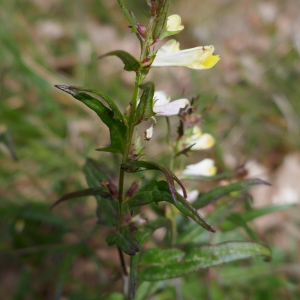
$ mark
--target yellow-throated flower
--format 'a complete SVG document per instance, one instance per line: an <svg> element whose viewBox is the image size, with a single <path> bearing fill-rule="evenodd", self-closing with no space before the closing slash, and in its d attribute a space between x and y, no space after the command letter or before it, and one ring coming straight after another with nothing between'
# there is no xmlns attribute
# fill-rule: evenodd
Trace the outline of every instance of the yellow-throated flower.
<svg viewBox="0 0 300 300"><path fill-rule="evenodd" d="M184 50L180 50L179 44L175 39L170 40L159 49L151 66L152 67L184 67L194 69L208 69L214 66L220 59L218 55L214 55L214 46L203 46L188 49Z"/></svg>

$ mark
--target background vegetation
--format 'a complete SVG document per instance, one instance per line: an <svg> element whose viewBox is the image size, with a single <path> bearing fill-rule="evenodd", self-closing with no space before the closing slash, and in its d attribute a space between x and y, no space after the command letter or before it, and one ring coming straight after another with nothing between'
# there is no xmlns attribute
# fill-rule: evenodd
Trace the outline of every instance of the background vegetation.
<svg viewBox="0 0 300 300"><path fill-rule="evenodd" d="M136 56L139 52L139 42L129 31L127 22L115 0L50 0L2 0L0 4L0 230L1 271L0 299L81 299L99 299L111 291L120 289L117 250L107 246L104 237L112 230L95 225L95 203L93 198L64 205L50 213L49 206L63 194L86 187L85 177L81 169L88 155L111 169L117 169L120 158L107 153L99 153L93 150L109 143L108 131L95 115L74 99L55 89L54 84L80 85L98 89L108 94L125 110L131 96L134 74L126 73L118 59L107 58L99 62L97 56L110 50L123 49ZM229 170L246 163L246 169L250 177L256 176L269 181L274 186L257 188L252 193L254 206L295 203L300 199L299 177L300 173L299 135L300 123L300 21L299 17L300 3L296 0L278 1L174 0L170 11L181 15L185 30L177 36L182 48L213 44L222 59L214 68L205 72L172 68L150 71L149 79L155 82L157 89L163 89L175 99L183 95L188 98L200 96L200 109L210 109L202 125L203 131L213 134L218 142L213 150L190 155L187 162L194 163L205 157L214 157L220 170ZM259 240L273 248L273 261L267 264L260 259L227 265L190 275L181 280L182 299L300 299L299 232L299 209L297 205L280 213L270 214L248 225L257 232ZM151 143L143 142L150 158L169 160L164 120L159 120ZM152 298L156 300L175 299L176 291L172 280L153 285ZM252 240L241 227L232 232L217 226L218 231L210 241ZM146 1L127 0L128 5L142 22L146 18L141 12L146 6ZM203 182L192 186L204 191L217 183ZM178 120L174 117L171 121L175 133ZM159 231L155 238L158 244L164 233ZM215 206L209 206L204 213L214 210ZM150 211L144 211L146 215L151 218ZM112 172L112 180L117 180Z"/></svg>

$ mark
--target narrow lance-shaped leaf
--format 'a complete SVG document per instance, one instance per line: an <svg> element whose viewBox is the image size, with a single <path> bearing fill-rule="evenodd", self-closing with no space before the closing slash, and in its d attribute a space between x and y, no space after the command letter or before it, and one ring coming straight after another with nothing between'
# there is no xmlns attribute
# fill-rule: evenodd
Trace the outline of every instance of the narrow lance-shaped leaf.
<svg viewBox="0 0 300 300"><path fill-rule="evenodd" d="M79 93L84 92L92 93L101 97L110 107L114 114L113 118L116 120L123 121L124 119L122 114L117 106L114 102L108 95L104 93L94 89L90 89L82 87L74 86L69 86L68 89L72 90Z"/></svg>
<svg viewBox="0 0 300 300"><path fill-rule="evenodd" d="M192 150L190 149L197 143L195 143L193 144L181 151L176 154L176 157L180 155L184 155L187 156L189 155L187 153Z"/></svg>
<svg viewBox="0 0 300 300"><path fill-rule="evenodd" d="M129 226L125 226L123 227L122 227L119 233L113 234L108 235L106 239L108 245L111 246L115 244L120 248L122 249L122 251L129 255L135 255L138 251L139 253L140 247L138 242L136 239L130 229Z"/></svg>
<svg viewBox="0 0 300 300"><path fill-rule="evenodd" d="M130 209L134 207L148 204L152 202L157 202L166 201L174 205L177 209L183 213L188 216L205 229L211 232L215 232L214 228L201 216L193 206L178 193L176 192L177 201L175 202L169 190L167 183L164 181L152 181L151 183L144 186L132 197L128 203Z"/></svg>
<svg viewBox="0 0 300 300"><path fill-rule="evenodd" d="M95 195L97 203L97 209L96 213L98 218L98 223L108 226L116 226L117 206L117 201L109 201L105 198L104 198L99 195ZM90 188L95 187L103 188L100 182L102 180L107 180L107 171L102 168L97 161L90 158L88 158L83 168L86 178L87 183Z"/></svg>
<svg viewBox="0 0 300 300"><path fill-rule="evenodd" d="M295 206L295 204L280 204L282 205L277 205L267 206L256 208L249 210L246 211L241 214L238 214L241 219L245 222L249 222L261 216L271 213L287 209ZM224 231L229 231L234 229L238 224L229 219L223 221L221 225L221 229Z"/></svg>
<svg viewBox="0 0 300 300"><path fill-rule="evenodd" d="M135 237L139 243L141 247L150 234L155 230L166 225L169 222L167 218L159 218L155 220L150 222L140 230L138 232ZM137 283L137 270L139 259L140 253L136 253L135 255L130 257L130 280L132 293L134 299Z"/></svg>
<svg viewBox="0 0 300 300"><path fill-rule="evenodd" d="M174 184L174 180L180 185L183 191L185 199L187 196L186 191L184 187L178 178L165 166L159 163L148 161L130 161L132 162L127 162L121 165L121 168L125 170L126 172L131 173L132 173L149 170L159 170L163 172L166 178L170 191L175 202L177 202L176 191Z"/></svg>
<svg viewBox="0 0 300 300"><path fill-rule="evenodd" d="M111 198L111 195L102 187L103 188L97 187L93 187L95 188L91 188L69 193L65 195L59 199L52 205L50 209L59 204L62 202L72 199L81 197L94 196L98 195L104 198Z"/></svg>
<svg viewBox="0 0 300 300"><path fill-rule="evenodd" d="M98 59L101 59L107 56L116 56L120 58L123 62L125 66L124 65L124 70L129 71L133 71L137 72L139 70L140 66L140 62L127 52L120 50L116 50L118 51L113 51L105 54L98 57Z"/></svg>
<svg viewBox="0 0 300 300"><path fill-rule="evenodd" d="M140 102L136 110L135 119L135 123L136 125L142 122L142 121L146 121L150 118L156 114L153 111L154 102L153 100L155 89L154 83L153 82L149 82L139 86L140 88L144 90L144 91L141 97Z"/></svg>
<svg viewBox="0 0 300 300"><path fill-rule="evenodd" d="M197 200L193 203L193 206L198 209L203 207L210 203L215 201L228 194L235 191L242 190L243 190L253 185L270 185L270 184L262 180L258 179L250 179L246 180L235 183L230 184L225 186L217 187L206 193L200 195Z"/></svg>
<svg viewBox="0 0 300 300"><path fill-rule="evenodd" d="M198 270L205 268L216 266L221 264L262 255L266 260L270 260L271 256L271 252L269 248L261 244L249 242L228 242L214 245L208 245L192 248L185 253L184 252L180 253L176 257L158 261L154 261L158 256L163 258L165 253L170 252L170 249L166 250L161 250L159 254L159 250L149 249L144 252L142 256L142 261L144 254L147 258L144 264L138 272L138 278L147 281L156 281L179 277ZM147 252L155 252L152 260L151 257Z"/></svg>
<svg viewBox="0 0 300 300"><path fill-rule="evenodd" d="M227 214L229 215L225 218L234 224L243 228L252 240L257 241L255 242L260 242L259 238L257 236L253 230L249 227L245 221L239 214L233 212L229 214Z"/></svg>
<svg viewBox="0 0 300 300"><path fill-rule="evenodd" d="M110 131L110 135L111 143L109 147L97 149L98 151L102 151L115 153L119 153L123 154L125 146L126 140L127 127L120 121L114 119L114 112L105 106L98 100L83 92L78 92L74 90L68 86L60 85L54 85L59 89L71 95L83 103L97 113L100 118L108 127Z"/></svg>

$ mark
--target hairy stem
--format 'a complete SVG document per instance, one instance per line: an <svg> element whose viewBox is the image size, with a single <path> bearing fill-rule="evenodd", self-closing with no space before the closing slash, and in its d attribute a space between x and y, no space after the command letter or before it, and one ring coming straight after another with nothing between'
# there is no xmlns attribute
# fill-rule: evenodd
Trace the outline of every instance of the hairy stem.
<svg viewBox="0 0 300 300"><path fill-rule="evenodd" d="M118 0L118 2L122 9L124 13L131 25L133 30L135 30L136 26L135 28L136 25L135 22L131 16L123 1L124 0Z"/></svg>

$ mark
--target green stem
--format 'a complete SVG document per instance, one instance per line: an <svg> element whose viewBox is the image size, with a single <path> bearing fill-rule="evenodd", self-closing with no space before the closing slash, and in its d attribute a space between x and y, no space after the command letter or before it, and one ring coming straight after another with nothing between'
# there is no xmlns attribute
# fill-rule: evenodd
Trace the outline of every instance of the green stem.
<svg viewBox="0 0 300 300"><path fill-rule="evenodd" d="M131 103L132 105L127 127L127 132L125 148L123 155L122 162L123 164L127 161L131 146L132 140L135 124L134 125L135 117L135 112L137 104L139 93L139 86L144 78L143 74L141 72L137 72L136 77L134 91ZM119 232L122 226L123 214L123 203L124 183L125 171L120 168L119 182L118 201L118 207L117 228L117 232ZM141 61L146 57L147 53L150 43L150 38L152 31L154 21L155 20L151 19L148 27L148 31L145 37L145 41L143 45L141 53L140 60ZM128 276L125 262L124 255L120 248L118 248L121 264L123 271L124 276ZM122 0L118 0L119 3L132 26L135 26L135 24L132 24L132 19Z"/></svg>

